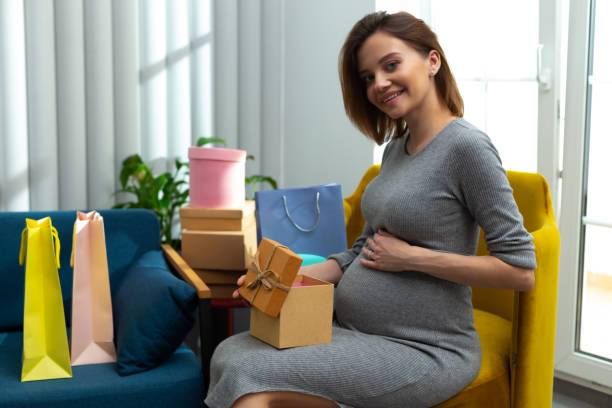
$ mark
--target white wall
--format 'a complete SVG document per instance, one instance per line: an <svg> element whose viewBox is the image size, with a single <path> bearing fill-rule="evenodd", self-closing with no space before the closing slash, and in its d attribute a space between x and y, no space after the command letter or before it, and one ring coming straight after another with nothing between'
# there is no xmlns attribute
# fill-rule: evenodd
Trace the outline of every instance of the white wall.
<svg viewBox="0 0 612 408"><path fill-rule="evenodd" d="M220 137L256 156L256 161L248 164L247 174L262 173L276 178L282 188L334 182L342 184L345 197L353 191L364 171L372 162L374 144L366 139L351 125L344 112L337 69L338 52L353 23L376 8L374 0L335 0L285 1L279 0L251 1L221 0L214 3L215 39L215 136Z"/></svg>
<svg viewBox="0 0 612 408"><path fill-rule="evenodd" d="M344 196L352 192L366 168L372 164L374 143L368 140L351 125L344 111L337 69L338 53L351 27L365 14L374 10L374 1L316 1L287 2L285 18L285 67L284 164L285 185L292 186L334 182L342 184Z"/></svg>

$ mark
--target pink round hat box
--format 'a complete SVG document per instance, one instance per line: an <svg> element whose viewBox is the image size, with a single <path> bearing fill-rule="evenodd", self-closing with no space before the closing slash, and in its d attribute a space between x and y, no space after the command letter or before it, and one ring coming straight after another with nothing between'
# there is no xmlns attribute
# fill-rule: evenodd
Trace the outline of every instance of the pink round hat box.
<svg viewBox="0 0 612 408"><path fill-rule="evenodd" d="M246 151L234 149L201 147L190 147L188 153L190 178L190 206L204 208L242 208L245 204L245 173Z"/></svg>

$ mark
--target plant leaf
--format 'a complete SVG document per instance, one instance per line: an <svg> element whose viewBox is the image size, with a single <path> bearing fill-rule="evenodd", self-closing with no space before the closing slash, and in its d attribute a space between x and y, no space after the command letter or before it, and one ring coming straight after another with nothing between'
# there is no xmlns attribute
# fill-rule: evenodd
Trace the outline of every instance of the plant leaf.
<svg viewBox="0 0 612 408"><path fill-rule="evenodd" d="M253 183L261 183L266 182L270 184L271 185L273 189L278 189L276 180L271 177L262 175L253 175L251 176L246 178L245 181L245 185L249 185Z"/></svg>
<svg viewBox="0 0 612 408"><path fill-rule="evenodd" d="M137 169L143 164L142 158L137 154L129 156L123 160L122 164L122 168L120 174L120 181L123 188L125 189L127 183L130 176L135 174Z"/></svg>
<svg viewBox="0 0 612 408"><path fill-rule="evenodd" d="M196 145L199 147L203 146L207 144L218 144L225 145L227 144L225 140L220 138L216 138L212 137L213 138L204 137L200 137L197 141Z"/></svg>

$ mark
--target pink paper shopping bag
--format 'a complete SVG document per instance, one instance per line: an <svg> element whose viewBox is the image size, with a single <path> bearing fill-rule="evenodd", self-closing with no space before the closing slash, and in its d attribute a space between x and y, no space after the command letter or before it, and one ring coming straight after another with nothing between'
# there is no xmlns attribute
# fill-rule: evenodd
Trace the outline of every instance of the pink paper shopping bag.
<svg viewBox="0 0 612 408"><path fill-rule="evenodd" d="M113 341L113 319L103 219L96 211L86 213L78 212L74 227L73 246L71 260L71 264L74 268L73 275L72 322L71 335L71 365L78 365L103 363L116 361L116 353Z"/></svg>

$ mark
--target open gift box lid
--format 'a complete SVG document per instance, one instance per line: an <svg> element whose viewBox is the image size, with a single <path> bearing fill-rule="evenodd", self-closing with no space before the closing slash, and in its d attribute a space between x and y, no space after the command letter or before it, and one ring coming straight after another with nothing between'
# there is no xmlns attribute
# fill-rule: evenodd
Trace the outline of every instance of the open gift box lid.
<svg viewBox="0 0 612 408"><path fill-rule="evenodd" d="M277 317L289 292L302 263L302 258L286 247L270 239L263 238L259 246L253 263L248 270L244 284L239 290L240 295L248 301L255 307L271 317Z"/></svg>

